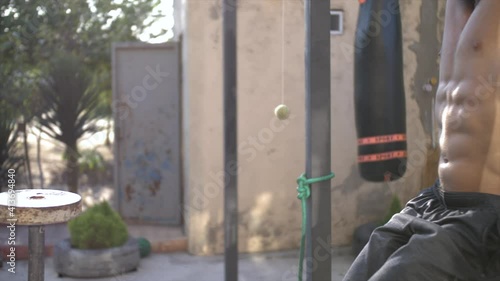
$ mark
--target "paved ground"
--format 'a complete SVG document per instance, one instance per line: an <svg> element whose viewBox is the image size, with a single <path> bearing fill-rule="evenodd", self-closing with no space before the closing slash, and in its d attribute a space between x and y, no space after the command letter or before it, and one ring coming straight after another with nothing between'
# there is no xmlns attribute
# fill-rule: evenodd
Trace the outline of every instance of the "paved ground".
<svg viewBox="0 0 500 281"><path fill-rule="evenodd" d="M92 279L90 280L109 281L224 281L224 260L222 256L202 257L191 256L185 253L179 253L175 254L156 254L141 260L139 271L111 278L101 279ZM292 252L280 252L263 254L241 255L239 266L239 281L293 281L297 280L296 273L298 259L296 250ZM10 267L4 263L4 267L0 271L0 280L19 281L27 281L27 261L20 261L16 263L16 272L14 275L6 270ZM335 255L333 262L333 272L331 281L341 281L344 274L353 260L353 257L349 255ZM46 258L46 264L45 281L78 281L83 279L63 278L58 278L53 269L51 258ZM330 281L327 277L325 280Z"/></svg>

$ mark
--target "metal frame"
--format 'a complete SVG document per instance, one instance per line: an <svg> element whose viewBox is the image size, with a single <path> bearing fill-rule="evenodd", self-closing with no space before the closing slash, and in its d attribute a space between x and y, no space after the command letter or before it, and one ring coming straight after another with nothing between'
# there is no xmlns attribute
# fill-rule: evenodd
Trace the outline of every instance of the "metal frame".
<svg viewBox="0 0 500 281"><path fill-rule="evenodd" d="M237 43L237 0L223 1L223 67L224 115L224 166L225 174L224 199L225 261L225 281L238 281L238 204L237 181L237 174L232 171L231 167L237 164Z"/></svg>
<svg viewBox="0 0 500 281"><path fill-rule="evenodd" d="M331 173L331 139L330 124L331 120L330 99L330 72L330 0L305 0L306 37L305 51L306 105L306 174L308 178L324 176ZM224 87L224 163L226 180L224 191L225 263L225 281L238 281L238 256L237 177L236 173L229 173L231 165L237 165L237 50L236 46L237 38L237 0L223 1L223 32L224 36L223 47L224 62L223 67ZM331 200L330 181L325 181L312 185L311 197L307 201L308 220L306 238L306 275L308 281L331 280L332 273L331 262Z"/></svg>
<svg viewBox="0 0 500 281"><path fill-rule="evenodd" d="M325 176L331 173L331 103L330 98L331 84L330 54L331 50L330 43L330 0L305 0L306 38L305 54L306 104L306 176L309 178ZM306 277L308 281L331 280L332 273L331 232L331 191L330 180L311 185L311 197L308 198L306 206L308 216L307 220L305 266Z"/></svg>
<svg viewBox="0 0 500 281"><path fill-rule="evenodd" d="M111 47L112 91L112 99L113 103L120 100L118 89L119 82L117 78L116 70L118 67L117 55L119 51L124 50L142 49L147 51L148 50L163 49L167 50L172 49L178 49L179 73L178 71L179 95L179 131L182 132L182 70L181 72L182 59L181 55L182 47L180 41L170 41L168 42L154 44L143 42L114 42ZM119 115L116 108L112 108L112 116L114 124L113 132L115 139L113 143L113 153L117 162L113 168L113 174L114 188L117 194L112 200L115 205L119 214L123 214L123 210L122 193L122 186L123 186L121 165L122 153L121 154L123 142L119 140L122 132L122 122L119 122ZM180 157L179 166L180 173L179 176L179 185L180 183L179 196L180 216L179 220L167 220L159 222L148 222L155 224L169 224L185 226L183 207L184 194L182 168L182 157ZM182 144L181 133L178 140L180 153L182 154ZM140 220L127 219L127 222L134 223L144 223ZM113 107L116 105L112 104Z"/></svg>
<svg viewBox="0 0 500 281"><path fill-rule="evenodd" d="M35 226L29 226L28 251L29 251L28 264L28 281L44 281L45 271L45 263L44 259L45 255L44 251L45 249L45 227L42 225L37 225Z"/></svg>

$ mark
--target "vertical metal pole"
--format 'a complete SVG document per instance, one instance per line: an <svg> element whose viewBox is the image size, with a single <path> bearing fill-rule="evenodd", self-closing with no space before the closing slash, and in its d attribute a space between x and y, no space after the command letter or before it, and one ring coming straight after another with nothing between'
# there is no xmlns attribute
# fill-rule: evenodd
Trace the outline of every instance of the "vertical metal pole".
<svg viewBox="0 0 500 281"><path fill-rule="evenodd" d="M39 226L29 226L28 249L29 249L28 266L28 281L44 281L44 266L45 234L45 230L43 225ZM29 172L29 185L30 189L34 189L33 184L31 172ZM26 124L24 122L23 128L24 130L25 144L26 146L26 138L27 134L26 129ZM27 162L28 168L29 170L29 161L27 157ZM24 149L27 151L27 148Z"/></svg>
<svg viewBox="0 0 500 281"><path fill-rule="evenodd" d="M237 0L223 0L223 32L224 36L223 43L223 47L224 103L224 147L225 151L224 156L225 182L224 195L224 215L225 237L225 281L238 281L238 216L237 173L235 167L237 167L237 53L236 49L237 35Z"/></svg>
<svg viewBox="0 0 500 281"><path fill-rule="evenodd" d="M306 39L305 63L306 95L306 176L310 178L328 175L331 171L331 137L330 124L331 120L330 105L330 78L330 0L305 0ZM308 221L306 239L305 268L308 281L320 281L331 280L332 273L331 268L331 197L330 180L311 185L311 197L307 200Z"/></svg>
<svg viewBox="0 0 500 281"><path fill-rule="evenodd" d="M28 277L28 281L44 281L44 266L45 230L43 225L41 226L29 226L29 252Z"/></svg>

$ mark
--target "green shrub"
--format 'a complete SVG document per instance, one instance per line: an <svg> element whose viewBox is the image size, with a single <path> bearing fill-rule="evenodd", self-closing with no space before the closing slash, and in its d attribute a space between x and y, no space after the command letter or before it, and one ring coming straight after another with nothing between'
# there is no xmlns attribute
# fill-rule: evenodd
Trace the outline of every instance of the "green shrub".
<svg viewBox="0 0 500 281"><path fill-rule="evenodd" d="M128 239L128 233L126 225L118 213L113 210L107 202L103 202L90 208L80 215L68 223L72 247L79 249L100 249L116 247L125 244Z"/></svg>

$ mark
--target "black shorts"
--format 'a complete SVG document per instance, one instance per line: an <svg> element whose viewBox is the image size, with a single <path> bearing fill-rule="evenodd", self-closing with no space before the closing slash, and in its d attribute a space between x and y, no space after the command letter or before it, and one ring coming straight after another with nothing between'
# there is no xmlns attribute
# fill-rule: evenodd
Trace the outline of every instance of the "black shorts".
<svg viewBox="0 0 500 281"><path fill-rule="evenodd" d="M500 196L480 193L450 192L441 192L438 181L434 186L423 191L415 198L409 201L405 207L400 213L393 216L387 224L376 229L372 234L369 241L352 265L343 280L348 281L453 281L500 280Z"/></svg>

